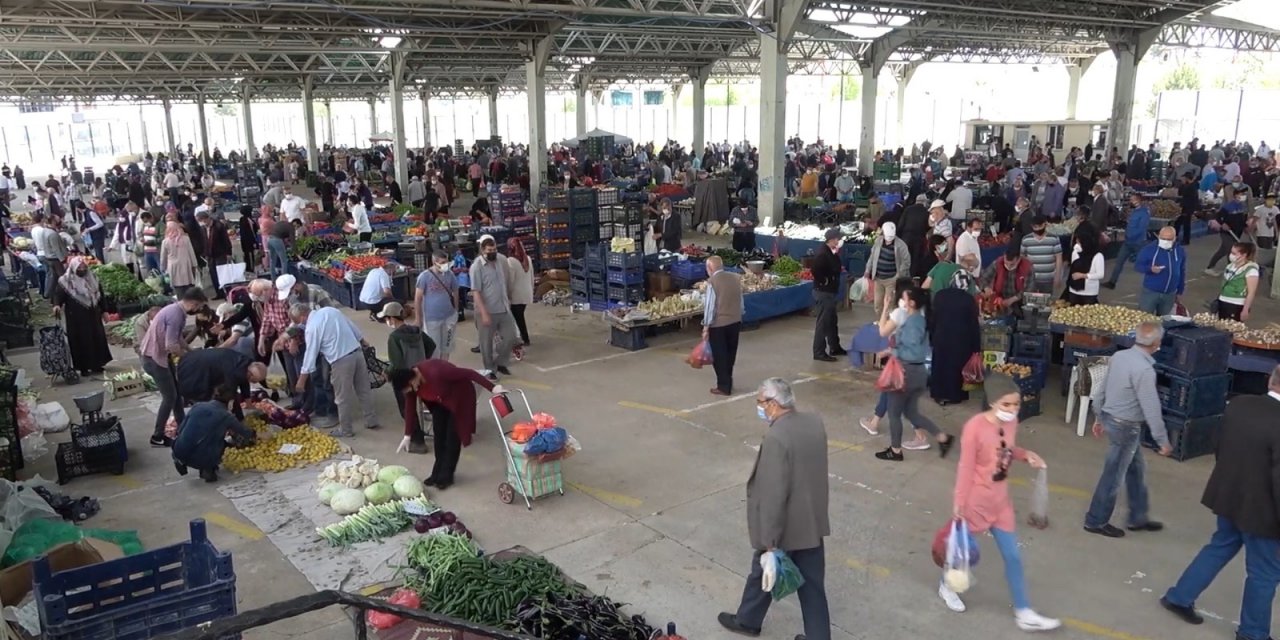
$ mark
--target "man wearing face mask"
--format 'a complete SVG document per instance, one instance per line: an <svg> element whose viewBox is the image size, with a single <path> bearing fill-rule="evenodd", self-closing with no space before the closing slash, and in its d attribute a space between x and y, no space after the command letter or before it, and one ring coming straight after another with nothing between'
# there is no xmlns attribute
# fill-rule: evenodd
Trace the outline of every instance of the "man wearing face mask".
<svg viewBox="0 0 1280 640"><path fill-rule="evenodd" d="M1130 195L1131 206L1126 223L1125 240L1116 258L1111 277L1101 286L1111 289L1115 289L1119 277L1130 257L1135 255L1147 244L1146 240L1150 219L1150 212L1145 203L1145 195L1135 192Z"/></svg>
<svg viewBox="0 0 1280 640"><path fill-rule="evenodd" d="M842 243L843 234L837 229L828 229L825 235L826 242L816 252L812 263L815 327L813 342L813 358L820 361L833 362L840 356L848 353L840 345L838 334L838 321L836 307L842 266L837 253ZM887 223L881 227L885 234L894 223Z"/></svg>
<svg viewBox="0 0 1280 640"><path fill-rule="evenodd" d="M830 535L827 447L825 425L817 415L798 412L791 386L780 378L770 378L762 383L756 394L757 416L769 424L747 487L747 521L749 538L754 554L741 601L735 612L721 612L717 620L727 631L750 636L758 636L771 604L768 576L776 570L772 552L785 552L805 580L797 593L805 632L795 638L807 640L829 640L831 636L829 609L824 584L825 562L824 538Z"/></svg>
<svg viewBox="0 0 1280 640"><path fill-rule="evenodd" d="M1159 349L1165 333L1161 322L1144 322L1137 327L1134 347L1119 351L1110 358L1105 380L1093 384L1094 401L1098 411L1098 421L1091 427L1095 437L1101 438L1105 432L1110 442L1101 474L1084 521L1084 529L1088 532L1112 538L1124 537L1125 531L1108 523L1114 511L1121 483L1127 488L1129 509L1128 531L1162 531L1163 524L1150 519L1148 493L1145 484L1145 463L1141 454L1141 440L1144 422L1159 447L1159 455L1170 456L1172 450L1163 419L1160 399L1157 393L1153 354Z"/></svg>
<svg viewBox="0 0 1280 640"><path fill-rule="evenodd" d="M1186 254L1184 248L1176 245L1176 232L1173 226L1166 226L1160 230L1157 240L1146 245L1138 252L1135 262L1135 269L1143 275L1142 290L1139 300L1139 307L1142 311L1159 316L1169 315L1185 290L1186 270Z"/></svg>
<svg viewBox="0 0 1280 640"><path fill-rule="evenodd" d="M983 221L978 218L971 218L967 223L965 230L956 241L956 263L968 271L969 275L976 279L980 276L982 267L981 246L979 242L983 227Z"/></svg>
<svg viewBox="0 0 1280 640"><path fill-rule="evenodd" d="M758 223L758 217L757 210L744 200L731 215L730 221L733 229L732 248L737 251L748 252L755 249L755 228Z"/></svg>
<svg viewBox="0 0 1280 640"><path fill-rule="evenodd" d="M204 293L198 288L190 288L184 292L180 300L164 307L157 313L140 342L142 368L156 383L161 399L150 444L157 447L170 447L173 441L165 435L165 426L171 413L178 425L183 421L184 413L173 370L172 358L184 355L191 348L181 335L188 316L204 305L207 300Z"/></svg>
<svg viewBox="0 0 1280 640"><path fill-rule="evenodd" d="M1248 199L1247 193L1238 193L1234 199L1224 200L1224 204L1218 213L1216 221L1219 228L1220 245L1213 255L1204 273L1216 277L1221 276L1221 272L1216 270L1215 265L1230 253L1232 247L1235 243L1240 242L1245 234L1248 222L1246 207Z"/></svg>
<svg viewBox="0 0 1280 640"><path fill-rule="evenodd" d="M1043 216L1034 216L1031 220L1031 235L1022 236L1020 250L1022 257L1030 261L1033 271L1033 277L1027 291L1051 294L1060 286L1063 262L1063 253L1062 244L1058 237L1047 235L1048 220Z"/></svg>
<svg viewBox="0 0 1280 640"><path fill-rule="evenodd" d="M889 305L894 304L893 295L896 279L900 277L907 277L911 272L911 256L906 244L897 235L896 225L892 223L885 223L872 245L863 276L870 280L869 285L874 287L873 304L877 312ZM827 230L826 238L829 247L835 233L836 238L843 237L837 229ZM815 336L815 350L817 344Z"/></svg>
<svg viewBox="0 0 1280 640"><path fill-rule="evenodd" d="M469 275L480 349L484 365L491 380L497 380L497 374L512 375L508 368L513 348L517 343L517 328L510 310L510 300L507 285L506 271L509 267L506 257L498 253L495 238L485 235L480 238L480 254L470 267ZM496 348L494 342L495 332L502 343Z"/></svg>

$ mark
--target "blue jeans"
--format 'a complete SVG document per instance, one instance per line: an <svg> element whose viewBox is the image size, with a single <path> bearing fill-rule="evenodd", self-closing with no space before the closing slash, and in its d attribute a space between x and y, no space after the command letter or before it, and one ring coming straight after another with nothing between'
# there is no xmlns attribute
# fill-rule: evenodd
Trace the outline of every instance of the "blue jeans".
<svg viewBox="0 0 1280 640"><path fill-rule="evenodd" d="M144 253L144 267L152 274L158 275L163 273L159 261L159 254L155 252Z"/></svg>
<svg viewBox="0 0 1280 640"><path fill-rule="evenodd" d="M1012 531L1005 531L994 527L989 530L996 543L1004 564L1006 580L1009 588L1014 610L1029 609L1030 605L1026 590L1025 576L1016 533Z"/></svg>
<svg viewBox="0 0 1280 640"><path fill-rule="evenodd" d="M1266 640L1270 638L1270 624L1272 616L1272 605L1280 578L1280 540L1252 535L1241 531L1227 518L1219 516L1217 520L1217 530L1185 570L1176 584L1167 591L1165 598L1172 604L1184 607L1193 607L1196 599L1212 582L1218 574L1237 554L1243 545L1246 553L1245 563L1246 575L1237 637L1247 640Z"/></svg>
<svg viewBox="0 0 1280 640"><path fill-rule="evenodd" d="M1176 301L1177 294L1173 293L1162 293L1150 290L1144 288L1140 294L1139 299L1139 310L1159 316L1167 315L1171 313Z"/></svg>
<svg viewBox="0 0 1280 640"><path fill-rule="evenodd" d="M1125 243L1121 247L1115 260L1115 265L1111 276L1107 281L1114 286L1117 282L1119 277L1125 266L1129 261L1131 257L1135 256L1141 248L1141 245L1135 246Z"/></svg>
<svg viewBox="0 0 1280 640"><path fill-rule="evenodd" d="M268 263L269 270L273 279L277 277L288 273L287 253L287 249L282 239L275 237L269 237L267 245L269 262Z"/></svg>
<svg viewBox="0 0 1280 640"><path fill-rule="evenodd" d="M1099 418L1105 428L1110 444L1105 458L1103 470L1096 487L1085 520L1085 527L1096 528L1108 524L1114 511L1122 478L1127 489L1129 512L1128 526L1144 526L1148 520L1149 499L1145 481L1145 464L1142 456L1140 443L1142 424L1117 421L1105 414L1100 414Z"/></svg>
<svg viewBox="0 0 1280 640"><path fill-rule="evenodd" d="M886 415L888 406L888 394L882 391L879 395L875 409L873 414L878 418L882 418Z"/></svg>

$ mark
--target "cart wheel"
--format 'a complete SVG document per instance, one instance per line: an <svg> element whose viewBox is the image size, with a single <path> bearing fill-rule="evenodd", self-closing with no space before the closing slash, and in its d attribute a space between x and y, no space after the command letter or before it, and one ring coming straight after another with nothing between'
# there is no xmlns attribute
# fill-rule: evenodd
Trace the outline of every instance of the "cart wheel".
<svg viewBox="0 0 1280 640"><path fill-rule="evenodd" d="M515 492L513 487L509 483L503 482L499 484L498 491L498 495L501 502L505 504L512 504L514 500Z"/></svg>

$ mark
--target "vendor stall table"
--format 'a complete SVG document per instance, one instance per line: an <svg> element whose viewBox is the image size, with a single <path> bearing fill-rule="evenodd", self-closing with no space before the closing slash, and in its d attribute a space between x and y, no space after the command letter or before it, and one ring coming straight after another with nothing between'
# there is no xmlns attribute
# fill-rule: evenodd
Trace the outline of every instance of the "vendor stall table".
<svg viewBox="0 0 1280 640"><path fill-rule="evenodd" d="M813 304L813 284L810 280L795 285L750 293L743 296L744 306L743 323L754 323L770 318L777 317L809 309Z"/></svg>
<svg viewBox="0 0 1280 640"><path fill-rule="evenodd" d="M787 255L799 259L809 256L825 243L820 240L808 240L784 237L780 238L772 234L764 234L756 232L756 247L770 253L775 253L775 244L780 244L777 255Z"/></svg>

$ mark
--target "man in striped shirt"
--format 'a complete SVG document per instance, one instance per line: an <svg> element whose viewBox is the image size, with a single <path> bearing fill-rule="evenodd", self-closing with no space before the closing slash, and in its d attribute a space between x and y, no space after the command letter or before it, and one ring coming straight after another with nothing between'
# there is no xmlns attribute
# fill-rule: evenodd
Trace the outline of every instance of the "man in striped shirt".
<svg viewBox="0 0 1280 640"><path fill-rule="evenodd" d="M1032 233L1021 238L1020 255L1029 260L1032 266L1032 281L1028 287L1028 291L1052 294L1060 284L1063 261L1061 241L1058 237L1047 234L1047 218L1042 215L1036 215L1032 220Z"/></svg>

